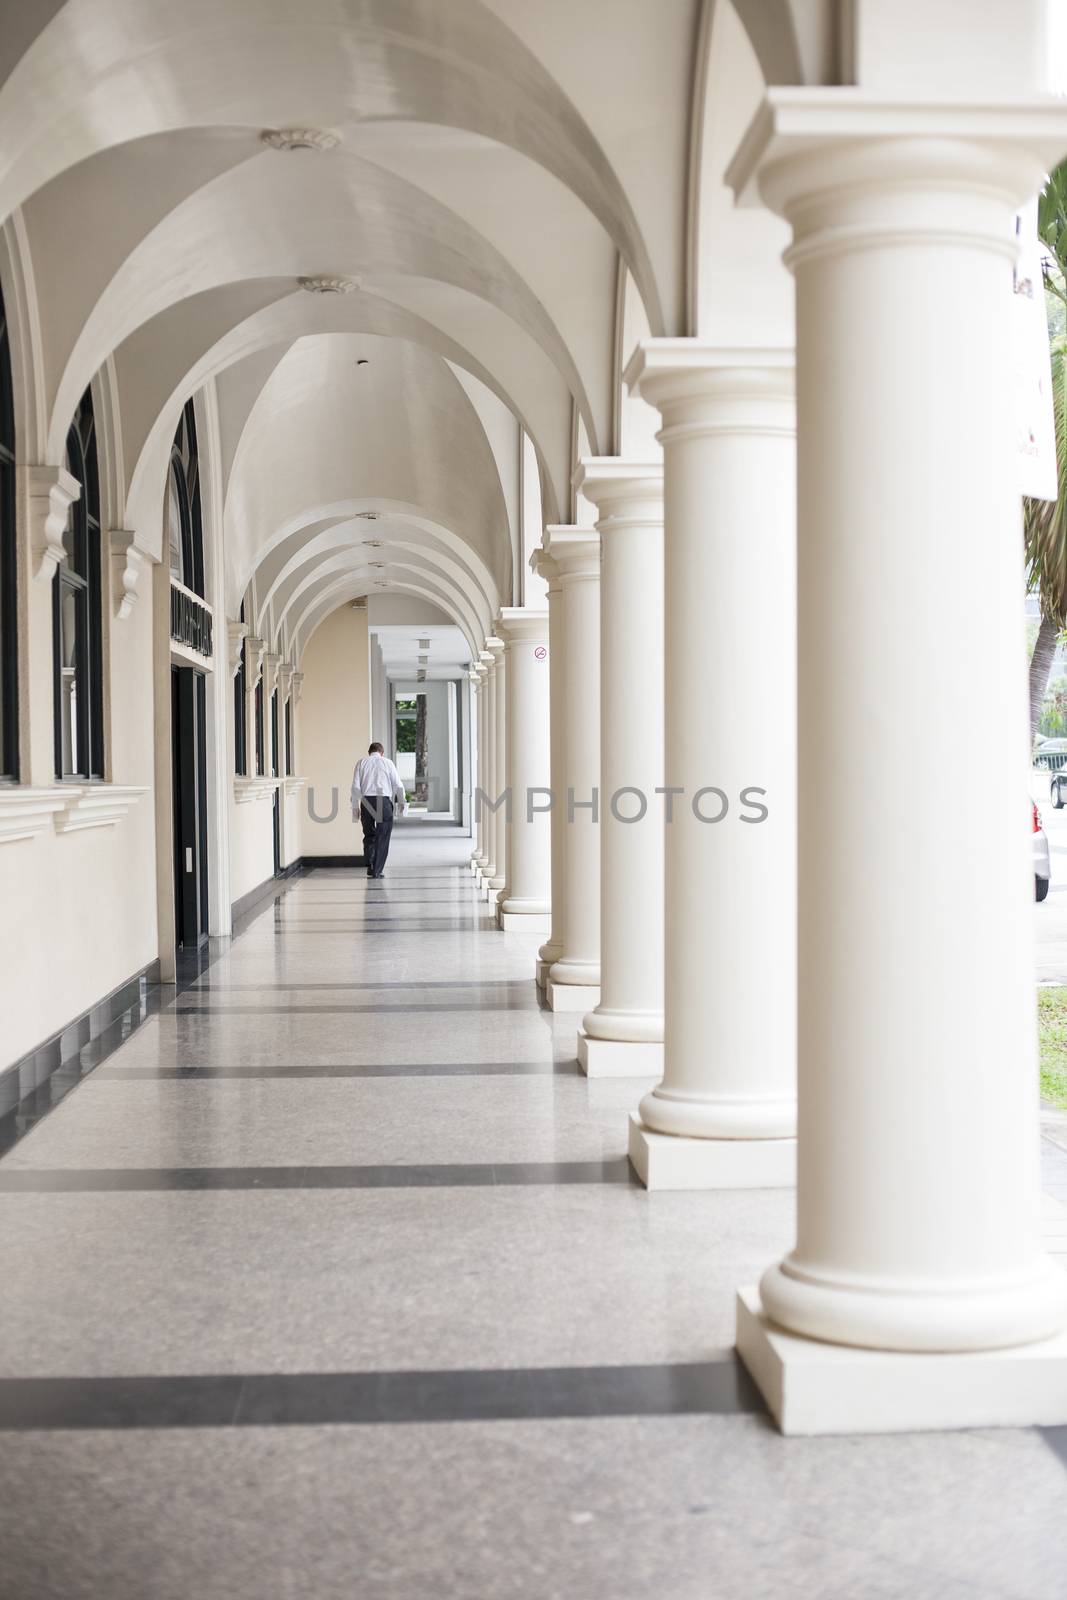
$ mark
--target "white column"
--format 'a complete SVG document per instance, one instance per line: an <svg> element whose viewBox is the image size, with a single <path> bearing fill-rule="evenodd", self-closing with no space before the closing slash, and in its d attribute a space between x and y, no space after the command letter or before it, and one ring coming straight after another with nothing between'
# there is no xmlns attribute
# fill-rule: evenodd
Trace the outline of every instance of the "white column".
<svg viewBox="0 0 1067 1600"><path fill-rule="evenodd" d="M696 340L654 340L640 347L626 379L662 411L666 507L666 784L671 790L666 831L666 954L664 1078L631 1121L630 1153L636 1171L649 1187L724 1187L792 1184L795 1171L795 714L795 428L792 351L723 350Z"/></svg>
<svg viewBox="0 0 1067 1600"><path fill-rule="evenodd" d="M471 689L471 723L473 735L472 774L472 796L480 781L481 764L483 759L482 705L483 703L481 666L473 665L469 674ZM475 807L472 817L472 853L470 859L471 872L475 873L482 860L484 824Z"/></svg>
<svg viewBox="0 0 1067 1600"><path fill-rule="evenodd" d="M600 770L599 607L600 540L594 529L554 526L545 530L544 546L560 573L563 647L566 668L562 745L563 760L562 789L555 801L563 839L562 953L548 971L547 996L551 1009L585 1012L598 1002L600 977L600 862L599 837Z"/></svg>
<svg viewBox="0 0 1067 1600"><path fill-rule="evenodd" d="M492 653L495 661L493 710L494 726L494 800L503 795L506 788L507 776L507 669L504 641L498 636L487 641L487 647ZM507 883L508 861L507 813L505 804L500 804L492 815L491 823L494 833L493 856L493 870L486 878L486 896L490 903L496 903Z"/></svg>
<svg viewBox="0 0 1067 1600"><path fill-rule="evenodd" d="M787 259L796 276L799 462L799 1028L800 1133L797 1247L740 1302L738 1346L787 1431L839 1431L1067 1420L1067 1279L1041 1250L1038 1233L1037 1095L1025 670L1021 619L1022 559L1012 340L1013 215L1067 146L1064 109L866 104L851 91L797 91L772 99L741 150L736 184L758 167L763 197L794 226ZM946 819L944 777L948 749L968 750L967 801ZM958 644L945 613L947 598L981 648L969 653L963 694Z"/></svg>
<svg viewBox="0 0 1067 1600"><path fill-rule="evenodd" d="M601 641L601 985L599 1005L584 1018L578 1040L578 1062L588 1076L661 1076L663 1069L664 1003L664 650L663 466L596 457L579 463L575 487L598 508L601 540L600 613Z"/></svg>
<svg viewBox="0 0 1067 1600"><path fill-rule="evenodd" d="M550 924L551 866L549 680L548 638L549 626L548 612L511 608L501 612L498 626L505 643L505 675L508 729L506 786L511 792L510 820L508 824L507 886L498 908L498 925L505 931L548 933Z"/></svg>
<svg viewBox="0 0 1067 1600"><path fill-rule="evenodd" d="M565 873L564 850L564 821L560 811L564 801L564 735L566 688L566 672L562 618L562 590L558 566L543 549L537 549L531 558L531 568L546 582L549 621L550 783L553 795L553 807L550 818L551 850L551 931L548 940L540 947L535 964L535 980L539 988L545 989L550 968L563 952L562 932Z"/></svg>
<svg viewBox="0 0 1067 1600"><path fill-rule="evenodd" d="M479 764L479 787L486 799L492 801L495 797L495 657L487 647L481 652L480 663L482 674L483 757ZM478 808L482 830L483 843L478 874L479 888L483 888L486 881L494 872L495 834L493 815L484 799Z"/></svg>

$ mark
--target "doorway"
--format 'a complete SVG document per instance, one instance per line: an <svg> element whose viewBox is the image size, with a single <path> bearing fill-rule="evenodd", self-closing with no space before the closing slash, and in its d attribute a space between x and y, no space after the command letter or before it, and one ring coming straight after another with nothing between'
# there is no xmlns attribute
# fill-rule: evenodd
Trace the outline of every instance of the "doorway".
<svg viewBox="0 0 1067 1600"><path fill-rule="evenodd" d="M190 667L172 665L172 763L175 921L177 948L195 949L208 938L207 771L206 766L206 682L204 674Z"/></svg>

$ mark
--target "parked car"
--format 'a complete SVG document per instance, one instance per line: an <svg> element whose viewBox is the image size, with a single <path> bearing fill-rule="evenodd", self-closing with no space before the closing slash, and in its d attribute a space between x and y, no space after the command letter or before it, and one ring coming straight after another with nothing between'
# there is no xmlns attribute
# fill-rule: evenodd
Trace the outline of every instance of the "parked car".
<svg viewBox="0 0 1067 1600"><path fill-rule="evenodd" d="M1053 773L1050 779L1050 798L1055 809L1062 809L1067 801L1067 771Z"/></svg>
<svg viewBox="0 0 1067 1600"><path fill-rule="evenodd" d="M1033 765L1038 768L1042 768L1052 773L1058 773L1067 766L1067 739L1055 737L1043 737L1037 742L1032 759Z"/></svg>
<svg viewBox="0 0 1067 1600"><path fill-rule="evenodd" d="M1047 836L1042 826L1040 814L1036 802L1032 802L1033 863L1035 878L1035 899L1039 902L1044 900L1048 893L1051 871L1049 846Z"/></svg>

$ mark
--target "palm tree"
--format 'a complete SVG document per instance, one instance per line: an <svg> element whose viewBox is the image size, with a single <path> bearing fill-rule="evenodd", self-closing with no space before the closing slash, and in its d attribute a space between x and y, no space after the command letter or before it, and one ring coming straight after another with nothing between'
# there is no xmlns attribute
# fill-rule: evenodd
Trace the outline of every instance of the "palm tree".
<svg viewBox="0 0 1067 1600"><path fill-rule="evenodd" d="M1059 635L1067 625L1067 335L1060 333L1052 336L1051 362L1058 473L1058 496L1054 502L1024 498L1023 504L1028 586L1039 591L1042 618L1030 662L1030 706L1031 734L1036 733ZM1039 201L1038 234L1056 266L1045 263L1045 287L1067 310L1067 161L1053 172Z"/></svg>

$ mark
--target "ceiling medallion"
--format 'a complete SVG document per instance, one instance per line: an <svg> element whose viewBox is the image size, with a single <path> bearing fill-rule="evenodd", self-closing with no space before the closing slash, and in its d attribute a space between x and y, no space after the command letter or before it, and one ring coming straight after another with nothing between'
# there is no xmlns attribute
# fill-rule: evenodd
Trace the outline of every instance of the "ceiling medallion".
<svg viewBox="0 0 1067 1600"><path fill-rule="evenodd" d="M324 275L320 276L299 277L298 282L300 287L307 292L317 294L347 294L359 287L357 279L341 276Z"/></svg>
<svg viewBox="0 0 1067 1600"><path fill-rule="evenodd" d="M288 129L266 129L259 135L263 143L277 150L290 151L306 150L323 151L335 148L340 142L339 135L331 131L311 128L292 128Z"/></svg>

